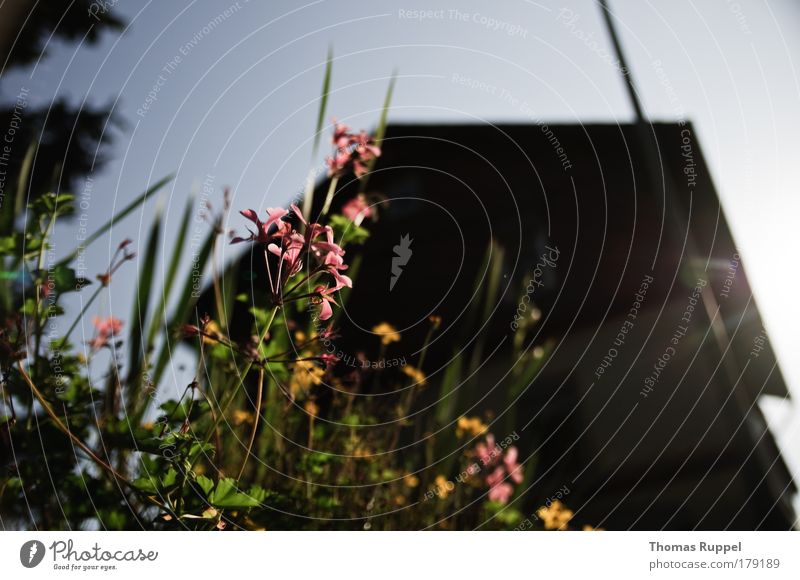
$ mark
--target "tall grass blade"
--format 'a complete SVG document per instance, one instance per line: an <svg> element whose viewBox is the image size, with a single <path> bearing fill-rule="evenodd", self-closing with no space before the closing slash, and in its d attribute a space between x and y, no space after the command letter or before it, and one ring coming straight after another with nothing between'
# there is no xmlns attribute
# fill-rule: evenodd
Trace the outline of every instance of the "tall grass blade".
<svg viewBox="0 0 800 580"><path fill-rule="evenodd" d="M313 151L312 155L316 156L318 150L328 102L332 73L333 49L329 48L326 65L321 94L314 140Z"/></svg>
<svg viewBox="0 0 800 580"><path fill-rule="evenodd" d="M388 123L388 115L391 105L397 75L396 70L393 74L386 92L379 122L374 135L375 144L381 148ZM377 159L373 158L368 162L367 167L368 171L360 181L360 192L365 192L369 176L373 170Z"/></svg>
<svg viewBox="0 0 800 580"><path fill-rule="evenodd" d="M163 205L160 201L151 225L146 246L140 261L141 265L138 276L136 291L130 321L128 369L129 396L136 400L141 382L139 375L145 355L144 351L148 346L144 339L144 330L149 312L149 305L157 260L157 253L162 227L162 213Z"/></svg>
<svg viewBox="0 0 800 580"><path fill-rule="evenodd" d="M155 366L152 375L153 384L158 385L175 346L172 341L176 338L176 332L182 324L186 323L196 304L199 297L197 289L200 285L199 279L206 268L213 247L216 231L212 229L205 240L184 281L178 300L176 309L169 321Z"/></svg>
<svg viewBox="0 0 800 580"><path fill-rule="evenodd" d="M333 50L329 48L322 88L312 153L313 162L316 163L316 156L318 152L326 112L332 74ZM307 179L303 202L303 214L306 219L311 220L311 214L313 203L315 180L316 173L312 168Z"/></svg>
<svg viewBox="0 0 800 580"><path fill-rule="evenodd" d="M153 314L147 336L147 352L152 351L158 330L166 325L166 315L167 303L173 287L181 260L184 255L186 239L190 228L190 220L196 197L192 195L187 202L178 230L178 237L175 243L160 294L160 300Z"/></svg>

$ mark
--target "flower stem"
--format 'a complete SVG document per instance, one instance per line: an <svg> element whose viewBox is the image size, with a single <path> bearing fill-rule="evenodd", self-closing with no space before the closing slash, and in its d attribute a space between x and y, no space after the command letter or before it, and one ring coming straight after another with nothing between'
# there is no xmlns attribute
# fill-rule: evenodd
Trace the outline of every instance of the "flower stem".
<svg viewBox="0 0 800 580"><path fill-rule="evenodd" d="M237 479L241 479L253 448L261 412L261 406L263 393L264 375L264 368L262 367L259 371L258 388L256 398L256 406L251 434L248 445Z"/></svg>
<svg viewBox="0 0 800 580"><path fill-rule="evenodd" d="M82 320L87 311L94 301L99 295L105 286L101 284L90 297L86 303L61 340L65 344L69 338L71 334L76 327L79 321Z"/></svg>
<svg viewBox="0 0 800 580"><path fill-rule="evenodd" d="M216 431L227 409L232 402L239 389L245 381L247 375L256 362L252 359L249 360L240 376L237 384L231 391L225 401L219 408L219 414L214 421L211 428L203 439L204 444L208 443ZM261 345L265 338L274 320L277 313L278 308L277 306L272 309L270 317L262 332L259 337L256 349L260 350Z"/></svg>

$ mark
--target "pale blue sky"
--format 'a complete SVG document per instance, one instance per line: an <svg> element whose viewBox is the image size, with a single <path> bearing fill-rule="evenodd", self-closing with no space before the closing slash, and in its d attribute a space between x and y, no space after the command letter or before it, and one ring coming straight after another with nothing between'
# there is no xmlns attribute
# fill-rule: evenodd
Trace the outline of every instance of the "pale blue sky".
<svg viewBox="0 0 800 580"><path fill-rule="evenodd" d="M546 120L569 122L628 122L632 117L621 79L603 55L612 51L594 0L561 2L514 0L493 3L471 0L455 3L318 0L314 2L199 0L178 3L119 0L116 8L130 23L122 36L108 36L94 49L58 44L34 71L17 72L4 79L4 98L10 98L21 85L31 89L30 102L47 103L57 94L100 105L116 100L116 112L131 124L126 132L116 132L115 160L95 179L89 213L91 224L100 224L134 194L169 172L178 174L165 195L169 224L176 224L188 192L212 174L214 187L233 186L234 208L282 205L298 193L309 167L313 131L326 50L332 45L336 56L329 112L357 127L374 126L391 71L399 70L391 121L527 121L532 113ZM670 120L684 114L695 126L785 375L796 397L800 398L800 309L794 292L800 287L800 270L795 265L800 167L800 83L796 59L800 54L800 4L793 0L771 1L610 0L647 114L654 120ZM88 262L99 272L121 238L143 241L154 203L116 228L112 239L90 250ZM800 417L795 409L772 407L768 411L796 473L800 472ZM126 319L130 311L130 275L122 274L107 309ZM74 225L58 231L64 250L74 245ZM154 85L158 87L157 99L140 114ZM431 10L424 20L413 11Z"/></svg>

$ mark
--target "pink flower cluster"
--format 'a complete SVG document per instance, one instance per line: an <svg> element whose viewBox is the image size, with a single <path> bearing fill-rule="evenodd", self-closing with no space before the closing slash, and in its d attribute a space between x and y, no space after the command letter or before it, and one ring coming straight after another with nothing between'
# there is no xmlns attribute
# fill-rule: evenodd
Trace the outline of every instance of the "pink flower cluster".
<svg viewBox="0 0 800 580"><path fill-rule="evenodd" d="M345 217L359 225L363 219L371 217L373 213L373 211L364 194L359 193L358 195L350 200L342 206L341 212Z"/></svg>
<svg viewBox="0 0 800 580"><path fill-rule="evenodd" d="M374 159L381 155L381 150L375 143L374 139L363 130L359 133L351 133L349 126L339 123L335 123L332 141L334 148L334 154L326 160L329 169L328 173L330 177L339 177L352 170L358 179L368 172L368 164Z"/></svg>
<svg viewBox="0 0 800 580"><path fill-rule="evenodd" d="M496 443L494 436L490 433L486 435L485 442L478 443L475 448L475 454L484 467L489 467L491 471L485 478L485 482L489 489L488 497L490 501L494 501L503 504L507 503L514 492L514 484L520 484L523 480L522 466L517 462L518 456L518 449L513 446L504 449Z"/></svg>
<svg viewBox="0 0 800 580"><path fill-rule="evenodd" d="M307 222L296 204L290 208L302 226L302 233L290 221L283 219L291 213L284 208L268 208L266 221L261 221L254 210L246 210L239 212L255 225L255 231L251 231L248 238L234 237L230 243L249 241L265 246L265 258L271 295L275 304L281 304L288 298L310 297L313 301L321 306L320 320L326 320L332 316L331 303L336 304L332 295L343 287L352 287L352 279L341 273L348 268L343 259L345 252L334 240L333 231L330 226ZM284 292L285 283L304 268L304 260L309 261L307 274L303 281L310 281L324 272L332 277L333 285L324 284L318 285L310 295L290 296L299 284ZM268 253L278 257L277 270L273 273Z"/></svg>
<svg viewBox="0 0 800 580"><path fill-rule="evenodd" d="M96 331L94 336L88 343L91 349L98 350L109 344L109 339L119 334L122 331L123 321L110 316L107 318L93 317L93 324Z"/></svg>

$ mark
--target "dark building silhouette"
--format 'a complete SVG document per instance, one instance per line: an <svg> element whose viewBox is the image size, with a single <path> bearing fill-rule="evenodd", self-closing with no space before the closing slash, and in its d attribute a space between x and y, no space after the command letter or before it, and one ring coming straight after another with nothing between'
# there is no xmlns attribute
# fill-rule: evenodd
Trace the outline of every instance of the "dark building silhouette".
<svg viewBox="0 0 800 580"><path fill-rule="evenodd" d="M438 314L444 322L424 366L435 383L456 345L468 346L478 333L486 345L480 378L459 394L456 417L498 384L483 404L502 412L504 382L515 315L530 316L531 306L519 309L525 293L542 315L529 339L552 347L546 363L516 403L512 428L522 434L519 444L522 458L536 451L536 477L522 504L532 510L562 485L571 489L567 503L585 520L613 529L790 529L796 520L790 499L797 490L756 402L761 394L788 395L691 124L655 124L644 130L651 143L643 145L643 125L396 125L388 128L381 157L365 191L386 196L377 206L380 216L364 249L358 277L340 320L342 343L355 351L374 324L388 319L411 344L422 342L428 315ZM503 249L501 285L495 303L480 305L486 314L476 323L465 322L476 284L486 284L484 257L492 239ZM393 247L407 234L414 253L391 289ZM264 275L261 261L243 257L241 288L257 287ZM341 183L333 211L357 193L359 183ZM242 304L232 332L247 332L249 320ZM328 184L321 183L314 197L318 211Z"/></svg>

